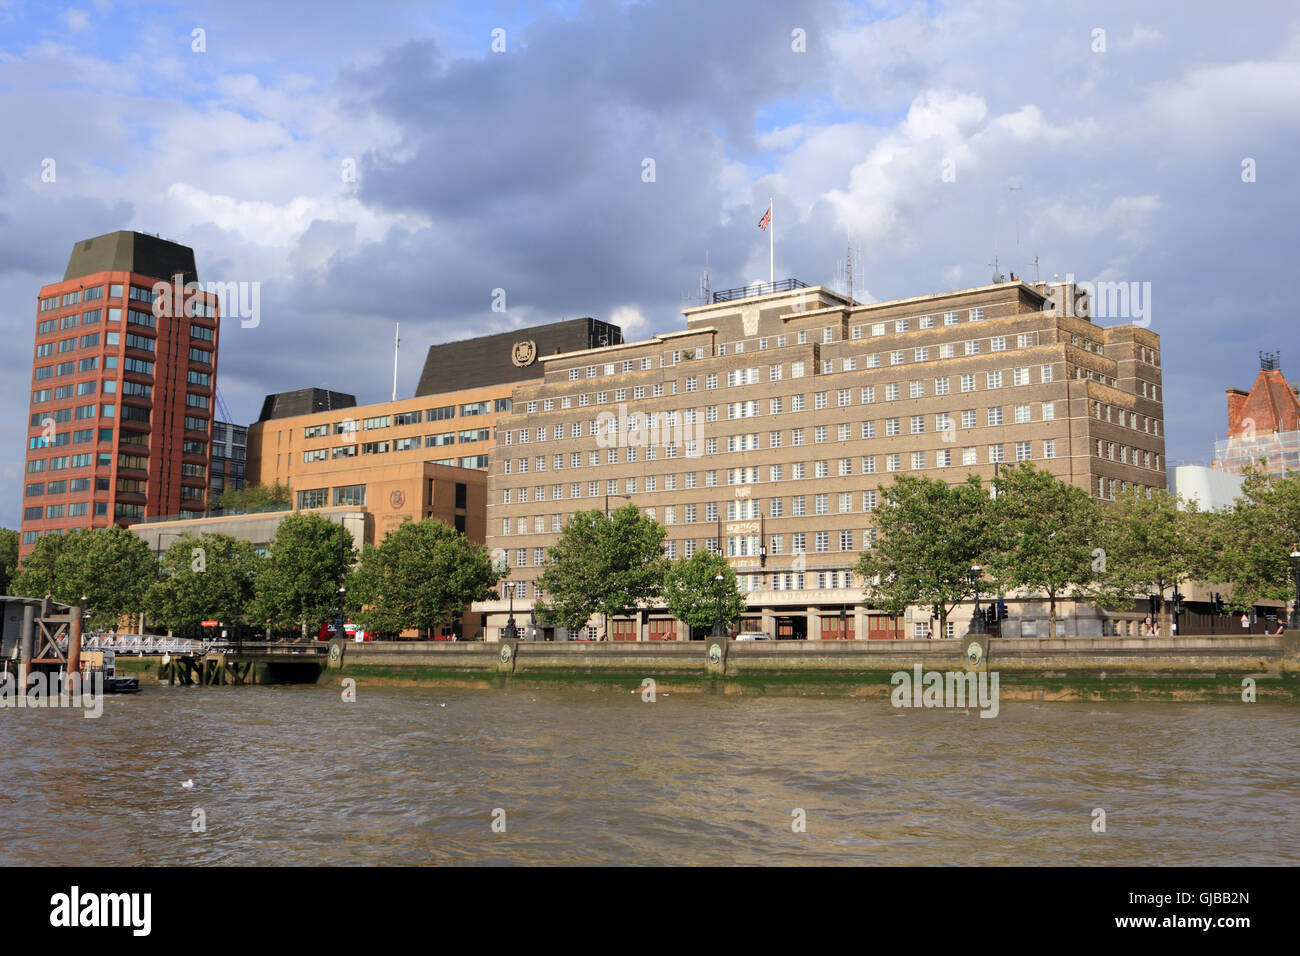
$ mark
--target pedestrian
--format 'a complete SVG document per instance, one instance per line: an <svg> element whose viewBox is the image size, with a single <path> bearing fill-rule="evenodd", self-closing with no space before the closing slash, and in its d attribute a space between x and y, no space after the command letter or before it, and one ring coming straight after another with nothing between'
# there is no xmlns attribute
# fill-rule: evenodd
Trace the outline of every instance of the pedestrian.
<svg viewBox="0 0 1300 956"><path fill-rule="evenodd" d="M1160 637L1161 631L1160 623L1156 622L1153 628L1153 636Z"/></svg>
<svg viewBox="0 0 1300 956"><path fill-rule="evenodd" d="M1279 636L1285 634L1285 624L1282 618L1279 615L1278 622L1278 628L1275 634Z"/></svg>

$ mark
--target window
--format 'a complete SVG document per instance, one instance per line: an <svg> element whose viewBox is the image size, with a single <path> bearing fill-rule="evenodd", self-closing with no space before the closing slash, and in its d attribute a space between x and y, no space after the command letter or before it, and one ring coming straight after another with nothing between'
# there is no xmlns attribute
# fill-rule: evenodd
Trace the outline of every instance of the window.
<svg viewBox="0 0 1300 956"><path fill-rule="evenodd" d="M1043 442L1043 457L1046 459L1055 458L1055 439L1050 439Z"/></svg>
<svg viewBox="0 0 1300 956"><path fill-rule="evenodd" d="M1053 365L1042 365L1040 369L1040 378L1041 382L1046 383L1053 381Z"/></svg>
<svg viewBox="0 0 1300 956"><path fill-rule="evenodd" d="M962 454L962 466L972 466L977 464L977 449L974 447L968 447L963 449Z"/></svg>
<svg viewBox="0 0 1300 956"><path fill-rule="evenodd" d="M969 309L969 320L973 322L984 320L984 307L978 307Z"/></svg>
<svg viewBox="0 0 1300 956"><path fill-rule="evenodd" d="M1013 385L1018 386L1029 385L1029 370L1026 366L1025 368L1017 368L1013 370Z"/></svg>
<svg viewBox="0 0 1300 956"><path fill-rule="evenodd" d="M1002 388L1002 370L990 371L986 373L986 388L991 389Z"/></svg>
<svg viewBox="0 0 1300 956"><path fill-rule="evenodd" d="M333 505L364 506L366 502L366 484L342 486L333 488Z"/></svg>
<svg viewBox="0 0 1300 956"><path fill-rule="evenodd" d="M999 407L988 409L987 416L987 424L991 426L1003 425L1003 409Z"/></svg>
<svg viewBox="0 0 1300 956"><path fill-rule="evenodd" d="M1022 424L1032 422L1031 409L1031 405L1016 405L1014 412L1014 419L1017 424Z"/></svg>
<svg viewBox="0 0 1300 956"><path fill-rule="evenodd" d="M896 383L892 383L885 386L885 401L896 401L899 397L899 385Z"/></svg>
<svg viewBox="0 0 1300 956"><path fill-rule="evenodd" d="M924 397L923 380L914 380L909 383L909 397L913 398Z"/></svg>
<svg viewBox="0 0 1300 956"><path fill-rule="evenodd" d="M961 393L972 392L975 390L975 378L973 374L963 374L961 377Z"/></svg>
<svg viewBox="0 0 1300 956"><path fill-rule="evenodd" d="M1032 459L1031 444L1029 441L1021 441L1016 443L1016 461L1022 461Z"/></svg>
<svg viewBox="0 0 1300 956"><path fill-rule="evenodd" d="M1001 444L989 445L989 463L999 463L1004 461L1003 448Z"/></svg>
<svg viewBox="0 0 1300 956"><path fill-rule="evenodd" d="M923 451L918 451L912 453L912 470L923 470L926 466L926 453Z"/></svg>
<svg viewBox="0 0 1300 956"><path fill-rule="evenodd" d="M972 355L979 354L980 350L978 340L969 340L965 342L964 350L966 355Z"/></svg>
<svg viewBox="0 0 1300 956"><path fill-rule="evenodd" d="M921 415L915 415L910 417L910 434L917 434L924 433L924 417Z"/></svg>

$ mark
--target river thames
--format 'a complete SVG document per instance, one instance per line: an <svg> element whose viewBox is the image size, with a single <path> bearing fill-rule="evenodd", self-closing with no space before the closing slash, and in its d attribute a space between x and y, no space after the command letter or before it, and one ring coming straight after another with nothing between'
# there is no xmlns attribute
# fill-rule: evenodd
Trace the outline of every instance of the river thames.
<svg viewBox="0 0 1300 956"><path fill-rule="evenodd" d="M342 701L337 687L168 688L146 678L141 695L108 698L98 720L74 710L0 711L0 863L106 865L232 864L1292 864L1300 862L1300 772L1296 707L1270 703L1003 703L997 719L977 719L976 711L894 710L885 695L861 698L662 693L651 703L632 693L585 687L487 689L359 686L355 703ZM1106 811L1106 832L1094 832L1094 809Z"/></svg>

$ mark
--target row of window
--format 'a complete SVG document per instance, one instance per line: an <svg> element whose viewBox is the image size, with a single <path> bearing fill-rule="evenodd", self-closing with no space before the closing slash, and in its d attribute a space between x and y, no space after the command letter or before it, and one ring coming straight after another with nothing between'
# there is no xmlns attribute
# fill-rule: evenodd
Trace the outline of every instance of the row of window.
<svg viewBox="0 0 1300 956"><path fill-rule="evenodd" d="M985 389L1031 385L1031 367L1017 367L1012 369L985 371L984 376ZM860 402L866 404L876 402L878 397L886 401L900 400L904 383L888 383L883 385L859 386ZM906 382L908 398L927 397L926 379L919 379ZM978 373L966 373L957 377L961 392L977 391L979 378ZM939 396L951 394L952 376L934 377L932 394ZM836 389L836 406L841 407L852 405L853 387ZM830 408L830 390L814 393L814 409ZM759 369L746 369L727 373L748 383L757 376ZM755 400L752 404L730 403L728 417L749 417L735 413L734 409L752 408L757 415L758 404ZM1054 379L1052 364L1045 364L1040 367L1039 383L1051 383ZM769 412L777 415L785 410L783 396L769 399ZM791 412L804 412L806 396L791 396ZM609 404L610 392L594 393L595 405ZM615 389L613 393L613 402L627 401L627 389ZM769 381L780 380L782 366L771 366L769 370ZM577 395L579 408L591 405L592 394ZM717 388L718 374L711 374L706 377L706 389ZM633 387L632 400L645 399L645 387ZM716 420L717 406L705 409L707 421ZM560 398L560 409L567 409L573 406L568 396ZM686 392L694 392L696 379L686 378ZM652 397L662 397L664 385L654 385ZM553 411L554 399L543 401L545 411ZM794 363L796 373L792 377L803 377L801 363ZM537 402L531 401L526 404L530 415L535 413ZM538 428L539 440L544 440L544 428ZM506 444L511 443L511 431L506 433Z"/></svg>
<svg viewBox="0 0 1300 956"><path fill-rule="evenodd" d="M457 417L467 417L511 411L512 399L506 398L493 401L485 401L391 414L358 420L348 419L331 424L325 423L304 427L304 438L308 439L328 436L331 432L338 434L419 424L423 420L429 422L447 420ZM483 439L461 439L466 440L487 440Z"/></svg>
<svg viewBox="0 0 1300 956"><path fill-rule="evenodd" d="M581 366L565 370L568 380L576 381L583 377L590 378L650 370L655 366L651 356L600 365ZM788 335L781 335L738 340L730 343L719 343L716 355L743 354L746 350L746 343L756 341L759 350L766 350L774 344L777 349L787 347ZM659 367L676 366L684 360L703 360L706 350L702 347L684 350L679 349L660 357ZM887 335L889 322L852 326L851 338L857 340L865 337L869 328L871 337ZM893 320L893 332L910 332L912 317ZM936 328L936 317L931 315L917 317L917 329ZM836 341L836 326L821 329L821 343L832 343ZM942 313L943 326L958 325L959 311ZM969 321L975 322L984 320L984 307L968 309ZM804 345L810 342L809 330L795 332L795 344ZM1022 341L1032 333L1021 335Z"/></svg>
<svg viewBox="0 0 1300 956"><path fill-rule="evenodd" d="M361 506L366 505L366 484L339 486L332 488L332 505ZM331 502L331 488L316 488L297 492L298 509L309 509L329 506Z"/></svg>

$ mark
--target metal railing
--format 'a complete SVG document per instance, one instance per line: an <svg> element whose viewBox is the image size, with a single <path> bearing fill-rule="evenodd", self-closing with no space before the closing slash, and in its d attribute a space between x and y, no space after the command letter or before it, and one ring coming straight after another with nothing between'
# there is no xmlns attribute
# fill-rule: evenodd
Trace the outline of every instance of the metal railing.
<svg viewBox="0 0 1300 956"><path fill-rule="evenodd" d="M747 286L712 292L712 303L724 302L783 292L793 291L810 287L798 279L788 278L773 282L757 282Z"/></svg>
<svg viewBox="0 0 1300 956"><path fill-rule="evenodd" d="M136 524L149 524L173 521L195 520L215 517L253 515L289 511L293 508L292 504L281 504L252 509L223 509L200 511L189 514L150 516L139 519Z"/></svg>

